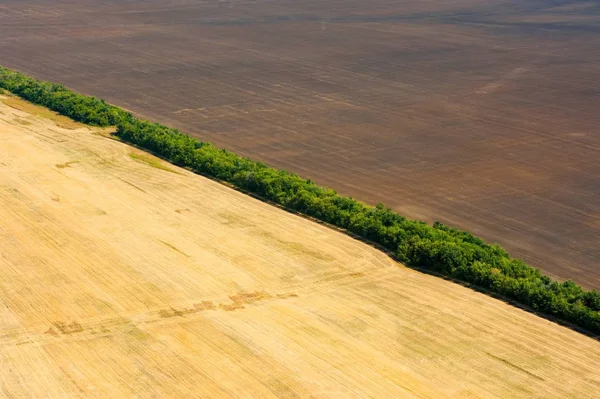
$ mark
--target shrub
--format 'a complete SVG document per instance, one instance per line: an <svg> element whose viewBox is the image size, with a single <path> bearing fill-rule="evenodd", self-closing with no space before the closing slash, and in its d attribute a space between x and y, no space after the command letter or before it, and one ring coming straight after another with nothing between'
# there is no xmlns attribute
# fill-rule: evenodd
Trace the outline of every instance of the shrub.
<svg viewBox="0 0 600 399"><path fill-rule="evenodd" d="M0 89L5 89L33 103L41 105L67 116L77 121L96 126L112 126L126 119L131 118L131 114L117 107L108 104L102 100L72 92L64 86L47 82L42 82L29 77L21 73L0 67Z"/></svg>

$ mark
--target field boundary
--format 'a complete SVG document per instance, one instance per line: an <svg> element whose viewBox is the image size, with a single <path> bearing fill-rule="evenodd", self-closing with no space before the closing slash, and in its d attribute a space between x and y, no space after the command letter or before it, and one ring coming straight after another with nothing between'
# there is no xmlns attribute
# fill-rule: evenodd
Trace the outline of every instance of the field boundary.
<svg viewBox="0 0 600 399"><path fill-rule="evenodd" d="M98 99L76 93L61 85L36 80L18 72L0 67L0 87L31 102L45 106L74 120L96 126L117 126L116 137L125 142L193 172L223 183L240 191L289 211L332 226L383 250L395 259L415 269L446 278L491 295L592 336L600 334L600 294L597 290L586 291L570 280L560 283L520 260L511 258L505 250L497 245L491 245L467 232L445 226L437 222L430 226L423 222L409 220L380 204L374 207L338 194L332 189L321 187L294 174L276 169L198 140L169 127L135 118L131 113Z"/></svg>

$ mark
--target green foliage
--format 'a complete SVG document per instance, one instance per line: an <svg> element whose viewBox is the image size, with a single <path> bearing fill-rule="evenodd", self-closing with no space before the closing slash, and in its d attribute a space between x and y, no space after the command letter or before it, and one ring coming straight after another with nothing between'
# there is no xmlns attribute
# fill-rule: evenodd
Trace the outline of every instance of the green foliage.
<svg viewBox="0 0 600 399"><path fill-rule="evenodd" d="M394 254L395 258L414 267L427 269L485 289L519 303L600 334L600 294L596 291L585 291L571 281L559 283L518 259L511 259L504 249L496 245L490 245L469 233L436 223L430 226L422 222L409 220L380 204L373 207L347 197L340 196L333 190L319 186L294 174L271 168L262 163L253 161L183 134L174 129L158 124L136 119L126 112L96 99L73 93L62 86L38 81L0 67L0 86L31 101L36 102L77 120L92 124L105 125L117 124L117 135L123 140L197 173L227 182L239 188L290 209L342 228L372 242L379 244Z"/></svg>
<svg viewBox="0 0 600 399"><path fill-rule="evenodd" d="M36 80L21 73L0 67L0 89L5 89L33 103L42 105L61 114L69 117L77 121L96 126L112 126L125 119L132 118L129 113L117 107L108 104L102 100L75 93L61 85Z"/></svg>

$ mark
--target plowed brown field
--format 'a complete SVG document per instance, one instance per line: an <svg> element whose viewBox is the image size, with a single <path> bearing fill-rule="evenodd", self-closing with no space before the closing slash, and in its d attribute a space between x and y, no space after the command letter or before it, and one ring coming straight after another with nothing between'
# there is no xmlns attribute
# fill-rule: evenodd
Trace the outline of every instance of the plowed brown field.
<svg viewBox="0 0 600 399"><path fill-rule="evenodd" d="M96 398L159 397L231 397L394 398L409 397L444 398L597 398L600 393L600 342L458 285L402 267L378 251L347 236L258 201L212 181L167 164L88 129L46 119L0 104L0 395L6 397L92 397ZM23 106L11 99L10 105Z"/></svg>
<svg viewBox="0 0 600 399"><path fill-rule="evenodd" d="M600 288L600 34L600 9L597 1L541 0L432 0L268 0L246 1L152 0L116 1L64 0L60 2L33 0L4 0L0 5L0 63L42 78L64 83L84 93L99 96L151 119L171 125L232 150L295 172L370 203L382 202L413 218L440 221L469 230L506 247L511 253L560 278L573 278L584 286Z"/></svg>

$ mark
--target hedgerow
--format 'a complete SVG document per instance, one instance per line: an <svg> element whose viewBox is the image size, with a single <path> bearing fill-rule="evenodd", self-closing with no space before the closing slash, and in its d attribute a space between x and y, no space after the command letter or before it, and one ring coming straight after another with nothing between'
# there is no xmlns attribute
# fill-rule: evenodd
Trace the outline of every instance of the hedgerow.
<svg viewBox="0 0 600 399"><path fill-rule="evenodd" d="M103 100L73 92L62 85L37 80L15 71L0 66L0 87L9 91L33 103L41 105L80 122L96 126L114 126L122 120L132 117L129 113L117 107L108 104Z"/></svg>
<svg viewBox="0 0 600 399"><path fill-rule="evenodd" d="M28 100L45 106L79 121L100 126L117 125L116 135L122 140L149 151L173 163L203 175L229 183L238 188L289 209L341 228L385 248L399 261L416 268L428 270L466 283L594 333L600 333L600 292L586 291L571 281L557 282L518 259L513 259L499 245L491 245L467 232L452 228L436 222L431 226L419 221L409 220L380 204L373 207L348 197L340 196L332 189L321 187L292 173L272 168L260 162L253 161L183 134L175 129L135 118L125 111L97 99L76 94L62 86L36 80L0 67L0 86Z"/></svg>

